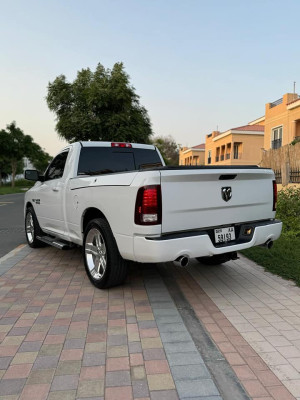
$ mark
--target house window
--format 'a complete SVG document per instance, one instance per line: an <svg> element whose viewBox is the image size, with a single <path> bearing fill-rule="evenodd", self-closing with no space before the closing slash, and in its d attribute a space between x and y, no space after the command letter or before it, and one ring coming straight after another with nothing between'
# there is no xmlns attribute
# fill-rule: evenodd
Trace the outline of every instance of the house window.
<svg viewBox="0 0 300 400"><path fill-rule="evenodd" d="M235 144L234 142L233 151L233 158L236 159L240 159L241 157L241 143L236 142Z"/></svg>
<svg viewBox="0 0 300 400"><path fill-rule="evenodd" d="M230 159L231 151L231 143L228 143L226 147L226 160L229 160Z"/></svg>
<svg viewBox="0 0 300 400"><path fill-rule="evenodd" d="M211 150L208 151L208 156L207 163L210 164L211 164Z"/></svg>
<svg viewBox="0 0 300 400"><path fill-rule="evenodd" d="M216 156L215 161L218 162L219 162L220 156L220 147L217 147L216 150Z"/></svg>
<svg viewBox="0 0 300 400"><path fill-rule="evenodd" d="M273 149L277 149L281 147L282 145L282 126L272 129L272 135L271 148Z"/></svg>

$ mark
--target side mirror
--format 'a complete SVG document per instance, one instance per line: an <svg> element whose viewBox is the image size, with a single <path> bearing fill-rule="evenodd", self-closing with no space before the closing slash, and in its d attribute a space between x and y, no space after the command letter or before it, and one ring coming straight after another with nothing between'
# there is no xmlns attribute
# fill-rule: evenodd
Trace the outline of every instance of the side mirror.
<svg viewBox="0 0 300 400"><path fill-rule="evenodd" d="M44 181L43 176L39 175L39 172L36 170L25 170L25 179L33 181Z"/></svg>

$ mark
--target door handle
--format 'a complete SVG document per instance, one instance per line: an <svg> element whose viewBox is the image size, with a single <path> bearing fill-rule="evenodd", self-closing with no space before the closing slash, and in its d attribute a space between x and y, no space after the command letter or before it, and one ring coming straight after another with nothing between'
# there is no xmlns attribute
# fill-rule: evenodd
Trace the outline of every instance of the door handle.
<svg viewBox="0 0 300 400"><path fill-rule="evenodd" d="M55 192L58 192L60 190L57 188L53 188L51 189Z"/></svg>

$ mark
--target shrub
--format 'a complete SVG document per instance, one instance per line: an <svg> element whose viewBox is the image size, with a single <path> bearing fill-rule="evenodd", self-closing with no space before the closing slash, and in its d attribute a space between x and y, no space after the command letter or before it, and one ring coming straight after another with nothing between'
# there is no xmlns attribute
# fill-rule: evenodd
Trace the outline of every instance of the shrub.
<svg viewBox="0 0 300 400"><path fill-rule="evenodd" d="M15 181L15 186L18 187L25 187L23 188L31 187L33 186L35 182L26 180L27 179L19 179ZM11 187L11 182L8 182L3 185L3 186L7 187Z"/></svg>
<svg viewBox="0 0 300 400"><path fill-rule="evenodd" d="M288 235L300 237L300 188L298 188L294 187L290 187L280 191L278 193L277 211L276 216L278 219L282 220L283 224L283 233Z"/></svg>
<svg viewBox="0 0 300 400"><path fill-rule="evenodd" d="M29 187L33 186L35 182L26 180L27 179L19 179L15 181L15 186L22 187Z"/></svg>

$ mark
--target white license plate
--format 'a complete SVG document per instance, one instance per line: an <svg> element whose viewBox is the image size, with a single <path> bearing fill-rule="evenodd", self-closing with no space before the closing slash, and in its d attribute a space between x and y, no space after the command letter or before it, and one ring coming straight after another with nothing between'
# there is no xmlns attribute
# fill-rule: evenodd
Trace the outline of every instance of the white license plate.
<svg viewBox="0 0 300 400"><path fill-rule="evenodd" d="M235 240L235 232L234 227L228 227L224 228L219 228L214 230L215 236L215 242L217 243L221 243L228 242L234 240Z"/></svg>

